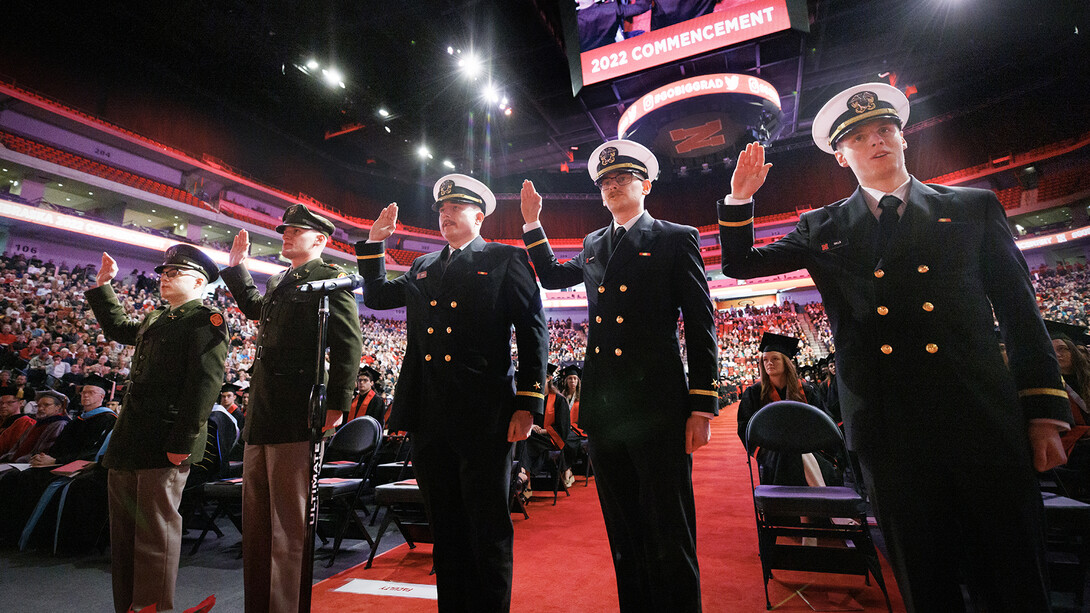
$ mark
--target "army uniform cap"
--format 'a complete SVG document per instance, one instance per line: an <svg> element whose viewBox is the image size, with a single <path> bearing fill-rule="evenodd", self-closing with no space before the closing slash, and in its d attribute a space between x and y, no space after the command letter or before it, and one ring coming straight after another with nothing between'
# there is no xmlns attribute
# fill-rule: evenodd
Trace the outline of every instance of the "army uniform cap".
<svg viewBox="0 0 1090 613"><path fill-rule="evenodd" d="M457 202L470 204L478 206L487 217L496 209L496 198L492 191L482 182L467 175L455 173L443 176L433 185L433 195L435 202L432 207L437 212L444 202Z"/></svg>
<svg viewBox="0 0 1090 613"><path fill-rule="evenodd" d="M336 228L330 220L313 212L305 205L296 203L286 209L282 219L282 223L275 228L276 232L283 234L287 227L295 227L310 230L314 230L329 236L333 234Z"/></svg>
<svg viewBox="0 0 1090 613"><path fill-rule="evenodd" d="M588 160L588 171L593 182L598 185L603 175L617 171L629 172L638 175L641 179L656 180L659 173L659 164L655 155L645 146L634 141L623 139L619 139L606 142L596 148Z"/></svg>
<svg viewBox="0 0 1090 613"><path fill-rule="evenodd" d="M63 410L66 410L69 403L69 398L63 394L55 390L46 388L46 389L37 391L35 398L39 400L44 397L50 397L56 400Z"/></svg>
<svg viewBox="0 0 1090 613"><path fill-rule="evenodd" d="M879 119L893 119L901 128L908 121L910 104L906 96L899 89L884 83L866 83L849 88L841 92L828 101L817 114L812 124L812 137L816 145L827 153L834 153L836 143L853 129L869 121Z"/></svg>
<svg viewBox="0 0 1090 613"><path fill-rule="evenodd" d="M202 274L210 284L219 278L219 270L217 265L210 257L197 247L188 244L180 243L166 249L164 262L153 270L158 274L162 274L166 268L177 268L194 270Z"/></svg>
<svg viewBox="0 0 1090 613"><path fill-rule="evenodd" d="M793 358L799 351L799 346L800 340L796 338L768 332L765 332L762 336L759 347L759 351L763 352L772 351L776 351L783 354L789 358Z"/></svg>
<svg viewBox="0 0 1090 613"><path fill-rule="evenodd" d="M111 394L114 389L114 382L96 374L91 374L84 378L84 379L81 383L82 386L90 386L97 387L105 391L107 398L105 399L109 400Z"/></svg>

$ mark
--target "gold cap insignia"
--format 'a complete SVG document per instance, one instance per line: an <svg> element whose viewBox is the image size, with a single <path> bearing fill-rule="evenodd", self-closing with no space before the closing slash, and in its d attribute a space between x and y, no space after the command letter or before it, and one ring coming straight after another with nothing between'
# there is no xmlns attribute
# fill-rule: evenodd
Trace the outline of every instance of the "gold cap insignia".
<svg viewBox="0 0 1090 613"><path fill-rule="evenodd" d="M453 180L445 180L440 186L439 193L440 197L446 196L452 193L455 183Z"/></svg>
<svg viewBox="0 0 1090 613"><path fill-rule="evenodd" d="M867 91L863 91L857 93L850 97L847 103L849 108L857 114L859 114L876 109L877 95L873 92Z"/></svg>
<svg viewBox="0 0 1090 613"><path fill-rule="evenodd" d="M601 152L599 157L601 166L608 166L614 162L618 153L618 149L614 147L608 147Z"/></svg>

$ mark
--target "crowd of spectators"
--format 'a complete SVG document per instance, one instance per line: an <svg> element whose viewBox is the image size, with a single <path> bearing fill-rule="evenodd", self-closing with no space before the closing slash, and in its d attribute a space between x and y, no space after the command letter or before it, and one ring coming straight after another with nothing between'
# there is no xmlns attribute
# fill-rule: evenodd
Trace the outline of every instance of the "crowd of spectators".
<svg viewBox="0 0 1090 613"><path fill-rule="evenodd" d="M1090 326L1090 270L1085 263L1069 264L1060 263L1054 268L1044 266L1033 271L1038 303L1044 319L1082 326Z"/></svg>
<svg viewBox="0 0 1090 613"><path fill-rule="evenodd" d="M94 284L95 265L56 263L19 254L0 257L0 343L1 367L10 371L9 380L25 374L30 387L52 387L72 398L71 407L79 406L75 388L87 374L96 373L118 383L118 398L123 392L133 349L104 339L83 299L83 292ZM718 311L716 324L720 345L721 398L724 404L736 401L738 392L758 379L758 344L763 333L772 332L806 340L796 360L800 369L815 364L834 349L826 315L820 302L798 305L788 301L778 305L739 307ZM1040 306L1045 318L1083 326L1090 324L1090 268L1083 264L1042 267L1033 271ZM365 362L381 374L380 386L387 398L392 394L404 357L405 321L360 316ZM255 355L256 323L245 319L224 287L218 286L207 299L225 312L231 337L224 382L236 384L244 395ZM588 323L549 317L550 362L561 365L583 361ZM135 269L114 281L121 305L135 318L159 306L156 277ZM33 412L32 402L22 410Z"/></svg>

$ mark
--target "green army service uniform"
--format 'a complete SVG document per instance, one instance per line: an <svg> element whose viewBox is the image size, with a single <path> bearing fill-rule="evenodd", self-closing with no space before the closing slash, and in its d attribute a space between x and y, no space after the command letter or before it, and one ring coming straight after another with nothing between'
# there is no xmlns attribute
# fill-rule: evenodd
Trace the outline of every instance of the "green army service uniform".
<svg viewBox="0 0 1090 613"><path fill-rule="evenodd" d="M295 611L298 607L299 583L302 570L311 450L308 413L309 398L315 376L318 335L318 311L322 294L298 291L303 283L332 279L347 273L316 258L297 268L277 274L268 280L265 293L261 296L244 264L227 268L220 272L243 314L259 323L243 439L247 442L243 466L243 546L246 611ZM363 346L355 298L348 289L329 295L330 309L327 331L329 349L326 388L326 410L344 412L350 407Z"/></svg>
<svg viewBox="0 0 1090 613"><path fill-rule="evenodd" d="M115 611L128 611L130 606L157 603L162 610L172 608L181 543L181 517L177 511L190 463L201 459L207 436L207 421L222 382L229 335L223 314L195 299L173 309L162 307L151 312L141 321L128 319L110 283L88 290L85 295L105 335L112 340L135 347L128 389L102 464L109 469L108 483L112 555L111 570ZM170 462L167 453L189 455L179 467Z"/></svg>

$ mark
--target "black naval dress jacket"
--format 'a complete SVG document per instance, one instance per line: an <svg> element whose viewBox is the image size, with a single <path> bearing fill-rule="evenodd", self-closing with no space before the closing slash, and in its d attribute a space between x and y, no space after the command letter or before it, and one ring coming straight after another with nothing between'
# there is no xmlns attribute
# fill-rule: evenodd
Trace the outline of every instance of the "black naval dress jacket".
<svg viewBox="0 0 1090 613"><path fill-rule="evenodd" d="M110 284L87 290L85 295L106 338L135 347L128 390L103 463L109 469L130 470L171 467L166 453L189 454L183 465L201 461L206 444L208 418L222 385L228 338L226 322L219 310L193 300L173 310L165 307L152 311L141 321L128 319Z"/></svg>
<svg viewBox="0 0 1090 613"><path fill-rule="evenodd" d="M591 233L584 239L582 251L568 262L558 263L542 228L532 229L523 237L541 283L546 289L560 289L584 283L587 291L589 329L580 400L579 426L591 436L607 434L623 438L629 433L673 432L694 410L718 415L717 341L714 335L714 315L699 249L698 233L694 228L654 219L645 211L610 257L610 226ZM682 361L677 330L679 313L683 316L688 360L688 375Z"/></svg>
<svg viewBox="0 0 1090 613"><path fill-rule="evenodd" d="M334 279L347 273L317 258L296 269L282 272L270 278L262 297L244 264L222 270L221 275L243 314L253 320L258 320L257 355L253 369L243 437L247 444L276 444L309 441L308 403L315 376L318 335L318 309L321 297L317 292L299 292L299 286L307 282ZM346 289L330 294L330 309L327 332L329 355L326 379L326 409L330 411L347 411L352 400L362 347L357 304L353 294Z"/></svg>
<svg viewBox="0 0 1090 613"><path fill-rule="evenodd" d="M820 291L836 344L838 388L848 448L892 458L924 458L956 464L1028 464L1027 420L1037 417L1068 421L1070 412L1052 346L1041 319L1026 264L1013 239L1000 203L991 191L924 184L912 178L905 209L884 257L879 258L874 244L879 225L858 188L852 197L803 214L794 230L770 245L753 248L753 205L719 205L723 273L734 278L764 277L806 268ZM1004 363L994 331L993 308L1009 358L1009 369Z"/></svg>
<svg viewBox="0 0 1090 613"><path fill-rule="evenodd" d="M441 256L447 249L417 257L403 276L387 281L383 243L356 243L360 274L366 279L364 304L376 310L406 307L407 335L405 356L394 393L388 430L472 437L485 433L505 437L512 413L519 409L542 415L549 339L538 287L524 250L508 245L486 241L478 236L451 261L444 274ZM517 373L511 357L511 332L513 325L518 353Z"/></svg>

